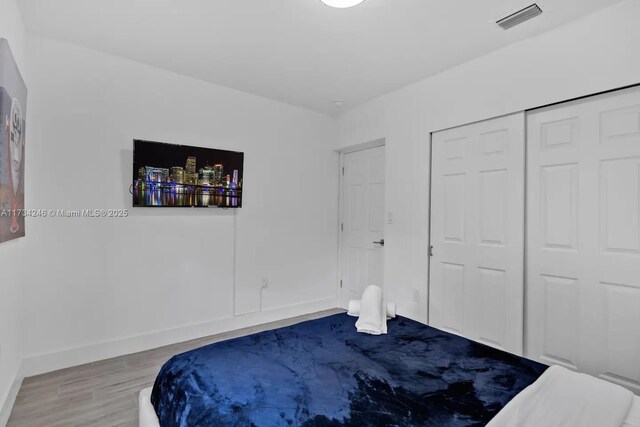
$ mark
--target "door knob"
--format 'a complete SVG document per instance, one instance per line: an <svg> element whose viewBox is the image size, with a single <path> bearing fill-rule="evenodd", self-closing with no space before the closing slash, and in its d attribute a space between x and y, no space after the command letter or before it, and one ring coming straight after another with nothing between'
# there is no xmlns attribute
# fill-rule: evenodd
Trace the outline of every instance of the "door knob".
<svg viewBox="0 0 640 427"><path fill-rule="evenodd" d="M377 244L383 246L384 246L385 242L384 239L379 240L381 241L375 241L372 243Z"/></svg>

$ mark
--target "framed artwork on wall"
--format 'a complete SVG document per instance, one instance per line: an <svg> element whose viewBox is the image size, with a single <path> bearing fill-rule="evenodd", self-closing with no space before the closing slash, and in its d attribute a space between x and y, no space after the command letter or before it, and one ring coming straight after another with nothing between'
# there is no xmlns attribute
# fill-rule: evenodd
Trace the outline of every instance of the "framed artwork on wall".
<svg viewBox="0 0 640 427"><path fill-rule="evenodd" d="M25 160L24 155L26 123L27 89L6 39L0 39L0 243L25 236L24 191Z"/></svg>

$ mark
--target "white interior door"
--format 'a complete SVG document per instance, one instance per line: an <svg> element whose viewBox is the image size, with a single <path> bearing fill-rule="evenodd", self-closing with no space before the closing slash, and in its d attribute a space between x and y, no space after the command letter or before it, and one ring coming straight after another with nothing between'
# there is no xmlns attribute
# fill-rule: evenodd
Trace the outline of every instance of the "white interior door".
<svg viewBox="0 0 640 427"><path fill-rule="evenodd" d="M359 299L367 285L383 286L384 214L385 174L385 146L378 147L344 154L343 161L342 199L341 274L342 291L341 298L343 307L347 306L349 299Z"/></svg>
<svg viewBox="0 0 640 427"><path fill-rule="evenodd" d="M528 115L528 202L527 289L527 356L541 361L587 372L640 391L640 88L634 88L535 111Z"/></svg>
<svg viewBox="0 0 640 427"><path fill-rule="evenodd" d="M468 125L432 134L432 148L431 257L430 280L429 317L431 325L516 354L521 354L523 344L524 217L524 112L508 116Z"/></svg>

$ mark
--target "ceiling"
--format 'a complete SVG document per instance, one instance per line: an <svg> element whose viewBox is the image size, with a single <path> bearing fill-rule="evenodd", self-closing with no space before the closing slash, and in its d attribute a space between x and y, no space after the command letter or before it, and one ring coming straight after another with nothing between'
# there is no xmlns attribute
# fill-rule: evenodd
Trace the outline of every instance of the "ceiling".
<svg viewBox="0 0 640 427"><path fill-rule="evenodd" d="M615 0L538 0L544 15L506 32L495 26L494 20L531 3L526 0L367 0L359 6L348 9L336 9L325 6L318 0L18 0L28 31L73 43L222 85L329 114L340 114L333 101L342 100L346 109L517 41L548 30L619 1Z"/></svg>

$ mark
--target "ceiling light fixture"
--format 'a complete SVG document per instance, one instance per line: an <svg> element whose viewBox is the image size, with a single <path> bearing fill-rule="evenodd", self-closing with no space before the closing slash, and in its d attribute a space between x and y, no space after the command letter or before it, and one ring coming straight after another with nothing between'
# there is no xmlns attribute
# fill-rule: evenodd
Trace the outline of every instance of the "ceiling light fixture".
<svg viewBox="0 0 640 427"><path fill-rule="evenodd" d="M358 5L363 2L365 1L363 0L319 0L323 3L329 6L336 8L347 8L352 7Z"/></svg>

